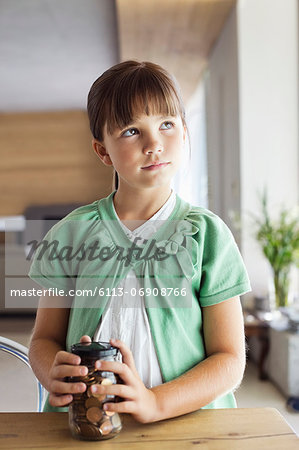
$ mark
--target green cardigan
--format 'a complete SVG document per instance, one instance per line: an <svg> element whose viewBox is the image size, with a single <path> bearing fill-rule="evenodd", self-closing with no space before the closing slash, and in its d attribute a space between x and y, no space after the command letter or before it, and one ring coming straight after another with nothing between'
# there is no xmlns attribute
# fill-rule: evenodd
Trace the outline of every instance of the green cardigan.
<svg viewBox="0 0 299 450"><path fill-rule="evenodd" d="M53 227L44 238L50 242L59 241L60 257L55 259L46 252L39 259L36 251L29 275L33 279L46 288L57 287L67 293L72 289L76 290L70 314L66 344L67 352L72 344L78 342L83 334L93 335L109 298L112 288L117 288L120 281L126 277L130 269L134 269L137 277L145 292L144 299L152 335L164 383L184 373L206 358L204 339L202 328L202 307L212 305L249 291L250 284L243 261L231 232L220 218L205 208L191 206L177 195L174 210L150 240L136 243L134 252L129 250L133 245L122 229L113 209L114 192L105 198L75 210ZM233 393L229 392L202 408L216 408L237 407ZM53 408L46 402L44 411L66 411L68 408ZM88 253L86 249L96 248L102 250L101 256ZM84 288L94 295L81 295ZM166 288L177 288L172 291Z"/></svg>

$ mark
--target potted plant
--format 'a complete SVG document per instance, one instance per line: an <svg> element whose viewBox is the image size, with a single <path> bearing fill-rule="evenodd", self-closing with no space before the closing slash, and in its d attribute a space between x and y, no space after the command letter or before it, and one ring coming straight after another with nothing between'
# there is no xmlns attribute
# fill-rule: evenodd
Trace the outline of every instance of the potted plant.
<svg viewBox="0 0 299 450"><path fill-rule="evenodd" d="M275 300L276 308L288 306L288 296L290 280L290 272L293 265L299 266L299 217L298 213L294 214L286 209L282 209L279 213L277 221L270 218L268 207L267 193L265 189L261 197L262 216L258 217L252 214L256 228L255 237L260 245L265 256L269 262L272 269L275 293Z"/></svg>

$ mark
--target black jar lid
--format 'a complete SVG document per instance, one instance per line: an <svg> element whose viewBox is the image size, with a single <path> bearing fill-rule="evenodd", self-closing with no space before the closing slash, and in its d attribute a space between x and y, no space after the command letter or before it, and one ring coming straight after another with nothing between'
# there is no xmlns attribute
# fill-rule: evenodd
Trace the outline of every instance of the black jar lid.
<svg viewBox="0 0 299 450"><path fill-rule="evenodd" d="M94 342L85 342L73 344L71 347L71 352L81 357L98 357L100 358L106 356L114 356L118 353L118 348L112 346L107 342L98 342L92 341Z"/></svg>

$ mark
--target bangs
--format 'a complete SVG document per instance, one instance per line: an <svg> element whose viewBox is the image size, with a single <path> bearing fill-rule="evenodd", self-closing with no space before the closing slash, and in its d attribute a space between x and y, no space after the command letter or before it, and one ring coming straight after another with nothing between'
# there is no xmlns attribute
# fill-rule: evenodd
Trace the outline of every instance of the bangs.
<svg viewBox="0 0 299 450"><path fill-rule="evenodd" d="M134 121L139 116L143 114L149 115L180 116L184 122L185 114L181 103L174 89L160 77L159 78L152 73L150 73L145 70L136 70L124 79L116 86L111 94L110 101L106 103L107 131L111 135L116 128L122 129Z"/></svg>
<svg viewBox="0 0 299 450"><path fill-rule="evenodd" d="M185 112L179 89L175 79L165 70L162 67L150 62L125 61L112 67L102 74L93 84L88 95L88 100L87 107L91 131L94 137L100 141L103 139L103 133L104 127L106 124L108 134L112 135L116 128L122 129L129 125L139 116L143 114L152 115L175 116L180 116L185 126Z"/></svg>

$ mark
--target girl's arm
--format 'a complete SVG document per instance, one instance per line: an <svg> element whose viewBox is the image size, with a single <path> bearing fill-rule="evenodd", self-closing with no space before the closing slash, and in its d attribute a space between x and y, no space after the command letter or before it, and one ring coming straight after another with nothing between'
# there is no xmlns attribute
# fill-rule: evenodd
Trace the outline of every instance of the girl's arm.
<svg viewBox="0 0 299 450"><path fill-rule="evenodd" d="M153 420L159 420L181 415L198 409L208 404L216 398L225 394L237 388L242 380L245 368L246 361L244 327L242 309L239 297L235 297L215 305L203 308L203 329L207 358L178 378L168 383L152 388L157 400L157 415Z"/></svg>
<svg viewBox="0 0 299 450"><path fill-rule="evenodd" d="M105 370L111 370L120 375L124 381L125 385L105 386L93 386L94 392L118 395L126 400L120 403L107 403L104 407L111 411L130 413L140 422L153 422L177 416L197 410L219 397L236 388L242 380L246 362L244 328L242 310L239 297L235 297L215 305L203 308L203 329L207 358L178 378L150 389L146 388L138 376L130 350L120 341L113 341L113 345L119 347L123 355L123 364L105 361L97 362L95 366Z"/></svg>
<svg viewBox="0 0 299 450"><path fill-rule="evenodd" d="M49 393L49 401L52 406L64 406L68 404L72 401L72 393L79 392L83 392L86 388L85 383L65 383L64 378L70 376L81 376L81 372L82 366L78 367L80 363L80 357L64 351L70 310L67 308L48 308L47 305L55 302L60 303L62 298L57 298L45 296L41 297L29 350L29 358L31 366L37 378ZM86 376L87 368L84 373Z"/></svg>

